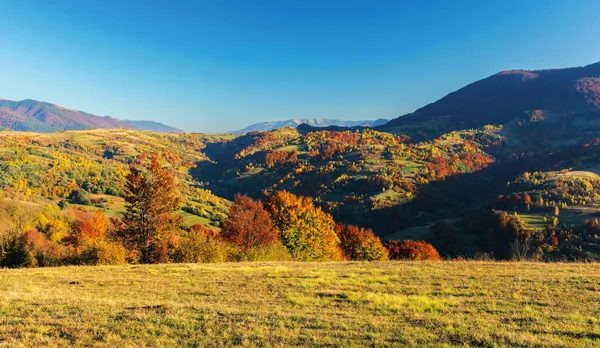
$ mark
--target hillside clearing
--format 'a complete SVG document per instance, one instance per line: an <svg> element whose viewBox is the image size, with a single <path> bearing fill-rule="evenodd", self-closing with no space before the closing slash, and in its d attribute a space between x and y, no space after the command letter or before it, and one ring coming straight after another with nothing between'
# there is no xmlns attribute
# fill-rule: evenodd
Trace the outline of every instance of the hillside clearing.
<svg viewBox="0 0 600 348"><path fill-rule="evenodd" d="M310 345L352 346L357 345L461 346L596 346L600 344L600 264L456 262L421 263L417 262L341 263L269 263L138 265L105 267L77 267L0 270L0 346L76 345L124 346L263 345L269 346Z"/></svg>

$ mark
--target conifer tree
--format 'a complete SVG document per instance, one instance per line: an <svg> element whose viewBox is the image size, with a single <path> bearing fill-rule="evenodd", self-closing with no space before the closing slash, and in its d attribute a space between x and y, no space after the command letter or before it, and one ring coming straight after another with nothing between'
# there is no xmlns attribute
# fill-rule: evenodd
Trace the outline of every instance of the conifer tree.
<svg viewBox="0 0 600 348"><path fill-rule="evenodd" d="M159 154L152 154L149 164L144 167L132 165L127 176L126 191L126 211L120 221L120 227L117 232L117 236L132 253L134 261L142 263L158 263L168 261L168 243L170 235L179 231L184 218L174 213L180 208L182 201L177 185L177 181L174 175L161 166Z"/></svg>

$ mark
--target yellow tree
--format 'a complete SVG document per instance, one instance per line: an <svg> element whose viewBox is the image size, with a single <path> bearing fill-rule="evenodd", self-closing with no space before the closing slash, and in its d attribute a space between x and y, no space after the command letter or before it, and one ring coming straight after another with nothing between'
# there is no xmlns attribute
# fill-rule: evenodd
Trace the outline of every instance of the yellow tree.
<svg viewBox="0 0 600 348"><path fill-rule="evenodd" d="M317 261L340 260L345 259L339 245L339 240L335 232L335 223L331 215L314 206L313 201L307 197L300 197L285 191L280 191L267 197L265 206L271 215L273 221L279 232L279 238L283 245L287 247L291 255L299 261Z"/></svg>

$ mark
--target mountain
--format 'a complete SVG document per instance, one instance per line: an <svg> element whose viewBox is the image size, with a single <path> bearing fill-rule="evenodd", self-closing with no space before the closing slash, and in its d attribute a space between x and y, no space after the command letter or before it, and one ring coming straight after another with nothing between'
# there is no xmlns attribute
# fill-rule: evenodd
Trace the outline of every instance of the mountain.
<svg viewBox="0 0 600 348"><path fill-rule="evenodd" d="M291 119L282 121L262 122L253 124L243 129L231 132L236 134L246 133L254 131L268 131L280 128L289 127L294 128L302 124L307 124L314 127L327 127L331 126L350 127L376 127L385 124L389 121L385 119L352 121L336 120L321 118L315 118L313 119Z"/></svg>
<svg viewBox="0 0 600 348"><path fill-rule="evenodd" d="M180 130L159 123L148 121L122 121L109 116L99 116L79 111L66 108L50 103L37 101L29 99L20 101L13 101L4 99L0 99L0 129L10 129L19 131L52 132L67 130L81 130L95 128L122 128L142 130L154 130L162 132L180 132Z"/></svg>
<svg viewBox="0 0 600 348"><path fill-rule="evenodd" d="M506 124L516 120L536 118L554 118L569 117L573 122L575 118L586 117L600 118L600 62L582 67L533 71L523 70L512 70L504 71L468 85L450 94L435 102L425 106L410 114L391 120L384 128L400 127L414 125L422 126L427 123L447 124L451 128L466 128L482 126L488 124Z"/></svg>
<svg viewBox="0 0 600 348"><path fill-rule="evenodd" d="M156 132L167 133L179 133L183 132L182 130L177 128L173 127L157 122L152 121L126 120L121 121L132 126L136 129L143 130L147 130Z"/></svg>

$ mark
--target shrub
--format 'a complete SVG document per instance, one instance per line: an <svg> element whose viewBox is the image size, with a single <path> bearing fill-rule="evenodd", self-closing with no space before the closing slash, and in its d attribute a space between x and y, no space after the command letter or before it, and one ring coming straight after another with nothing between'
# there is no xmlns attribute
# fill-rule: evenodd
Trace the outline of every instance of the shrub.
<svg viewBox="0 0 600 348"><path fill-rule="evenodd" d="M87 265L118 265L127 263L127 251L121 244L104 240L96 240L83 245L80 257L81 263Z"/></svg>
<svg viewBox="0 0 600 348"><path fill-rule="evenodd" d="M68 209L68 202L65 200L63 199L58 202L58 207L62 210L66 209L67 207Z"/></svg>
<svg viewBox="0 0 600 348"><path fill-rule="evenodd" d="M351 260L362 261L380 261L388 259L388 251L383 245L378 237L374 235L373 230L361 228L353 225L336 224L336 232L340 240L340 245L346 257Z"/></svg>
<svg viewBox="0 0 600 348"><path fill-rule="evenodd" d="M386 246L388 250L390 260L406 260L429 261L439 261L441 258L437 250L430 244L424 241L420 241L406 240L402 241L392 240L387 243Z"/></svg>
<svg viewBox="0 0 600 348"><path fill-rule="evenodd" d="M262 203L252 200L251 197L238 195L235 199L233 206L231 207L227 218L223 223L222 230L220 234L224 239L245 251L252 248L261 248L272 244L277 241L278 233L269 214L264 208Z"/></svg>
<svg viewBox="0 0 600 348"><path fill-rule="evenodd" d="M35 258L37 266L52 266L73 265L79 263L79 257L76 248L57 244L48 239L45 234L35 230L28 230L23 236L29 250Z"/></svg>
<svg viewBox="0 0 600 348"><path fill-rule="evenodd" d="M176 241L172 251L171 258L174 262L187 263L205 263L226 262L233 251L232 247L222 239L217 237L211 237L202 231L194 230L190 232L189 237L180 238Z"/></svg>
<svg viewBox="0 0 600 348"><path fill-rule="evenodd" d="M30 249L29 249L23 234L20 234L13 230L14 231L7 231L0 233L0 267L16 268L23 267L32 267L37 264L34 256Z"/></svg>

